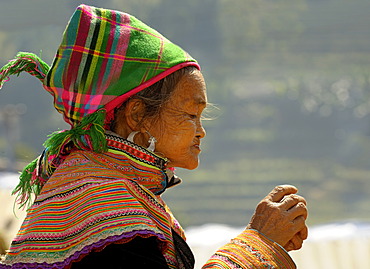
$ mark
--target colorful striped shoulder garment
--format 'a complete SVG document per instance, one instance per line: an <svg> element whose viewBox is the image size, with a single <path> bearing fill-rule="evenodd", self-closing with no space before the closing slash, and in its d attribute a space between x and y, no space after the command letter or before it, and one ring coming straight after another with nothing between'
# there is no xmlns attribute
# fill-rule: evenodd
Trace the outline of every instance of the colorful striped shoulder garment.
<svg viewBox="0 0 370 269"><path fill-rule="evenodd" d="M177 184L180 180L166 167L166 160L143 148L112 133L106 134L109 151L105 153L97 153L90 151L74 150L57 169L47 182L31 207L4 261L0 265L1 269L40 268L69 268L84 257L99 251L112 244L126 244L138 237L145 238L153 237L157 239L158 246L169 268L193 268L184 264L184 258L176 250L175 233L185 240L184 232L161 197L161 193L167 188ZM202 268L296 268L294 263L286 251L281 247L254 230L246 230L217 251Z"/></svg>

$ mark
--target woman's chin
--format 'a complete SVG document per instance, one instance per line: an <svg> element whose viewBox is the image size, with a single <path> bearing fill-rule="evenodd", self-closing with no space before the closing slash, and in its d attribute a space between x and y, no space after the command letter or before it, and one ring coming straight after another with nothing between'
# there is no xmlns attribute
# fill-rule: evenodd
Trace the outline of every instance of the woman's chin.
<svg viewBox="0 0 370 269"><path fill-rule="evenodd" d="M188 170L192 170L196 169L199 165L199 160L197 159L196 161L188 162L180 168L183 168Z"/></svg>

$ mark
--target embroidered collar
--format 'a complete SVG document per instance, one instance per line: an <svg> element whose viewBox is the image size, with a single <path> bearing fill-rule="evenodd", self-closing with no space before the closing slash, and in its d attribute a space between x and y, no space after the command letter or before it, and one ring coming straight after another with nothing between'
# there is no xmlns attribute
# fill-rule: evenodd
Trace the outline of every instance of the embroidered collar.
<svg viewBox="0 0 370 269"><path fill-rule="evenodd" d="M122 153L126 154L133 158L137 160L156 167L162 170L165 170L167 165L167 159L161 157L149 151L143 147L129 141L112 132L106 132L106 136L108 148L110 150L118 151Z"/></svg>
<svg viewBox="0 0 370 269"><path fill-rule="evenodd" d="M139 162L144 164L149 165L158 169L164 174L163 179L161 183L162 189L154 191L154 194L158 195L163 193L166 189L172 187L181 183L181 179L175 175L172 169L167 168L168 160L159 156L143 147L129 141L121 137L117 134L109 131L106 131L106 136L108 148L108 152L116 154L125 155Z"/></svg>

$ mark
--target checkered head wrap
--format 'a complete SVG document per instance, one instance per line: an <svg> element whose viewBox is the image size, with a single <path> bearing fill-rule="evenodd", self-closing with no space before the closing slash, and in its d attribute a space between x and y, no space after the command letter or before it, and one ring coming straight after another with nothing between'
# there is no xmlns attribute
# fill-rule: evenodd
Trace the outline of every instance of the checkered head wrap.
<svg viewBox="0 0 370 269"><path fill-rule="evenodd" d="M71 125L71 130L54 133L45 143L45 151L41 156L24 169L21 178L21 182L16 191L21 193L21 205L28 199L30 193L38 194L42 186L51 175L71 147L99 152L106 150L106 142L104 134L104 125L113 119L114 108L118 107L131 96L153 84L170 74L186 66L196 66L199 70L199 65L188 53L136 18L126 13L84 5L80 5L73 14L65 30L61 44L50 67L35 54L21 52L12 60L0 70L0 89L9 76L25 71L40 79L44 87L54 98L54 105L58 112L62 113L65 121Z"/></svg>

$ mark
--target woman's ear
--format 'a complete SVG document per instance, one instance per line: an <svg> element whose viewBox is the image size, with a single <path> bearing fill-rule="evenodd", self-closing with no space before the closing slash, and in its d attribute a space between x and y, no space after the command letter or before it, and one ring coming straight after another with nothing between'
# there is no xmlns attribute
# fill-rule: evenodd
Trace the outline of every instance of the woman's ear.
<svg viewBox="0 0 370 269"><path fill-rule="evenodd" d="M124 115L126 122L127 126L133 131L139 131L142 123L143 118L145 111L145 106L142 100L138 99L130 99L126 105L125 109L124 110Z"/></svg>
<svg viewBox="0 0 370 269"><path fill-rule="evenodd" d="M143 117L145 113L145 106L142 100L138 99L131 99L126 102L126 104L117 111L115 117L115 126L113 131L122 137L127 138L130 133L135 131L139 131L144 132L142 131L143 123Z"/></svg>

